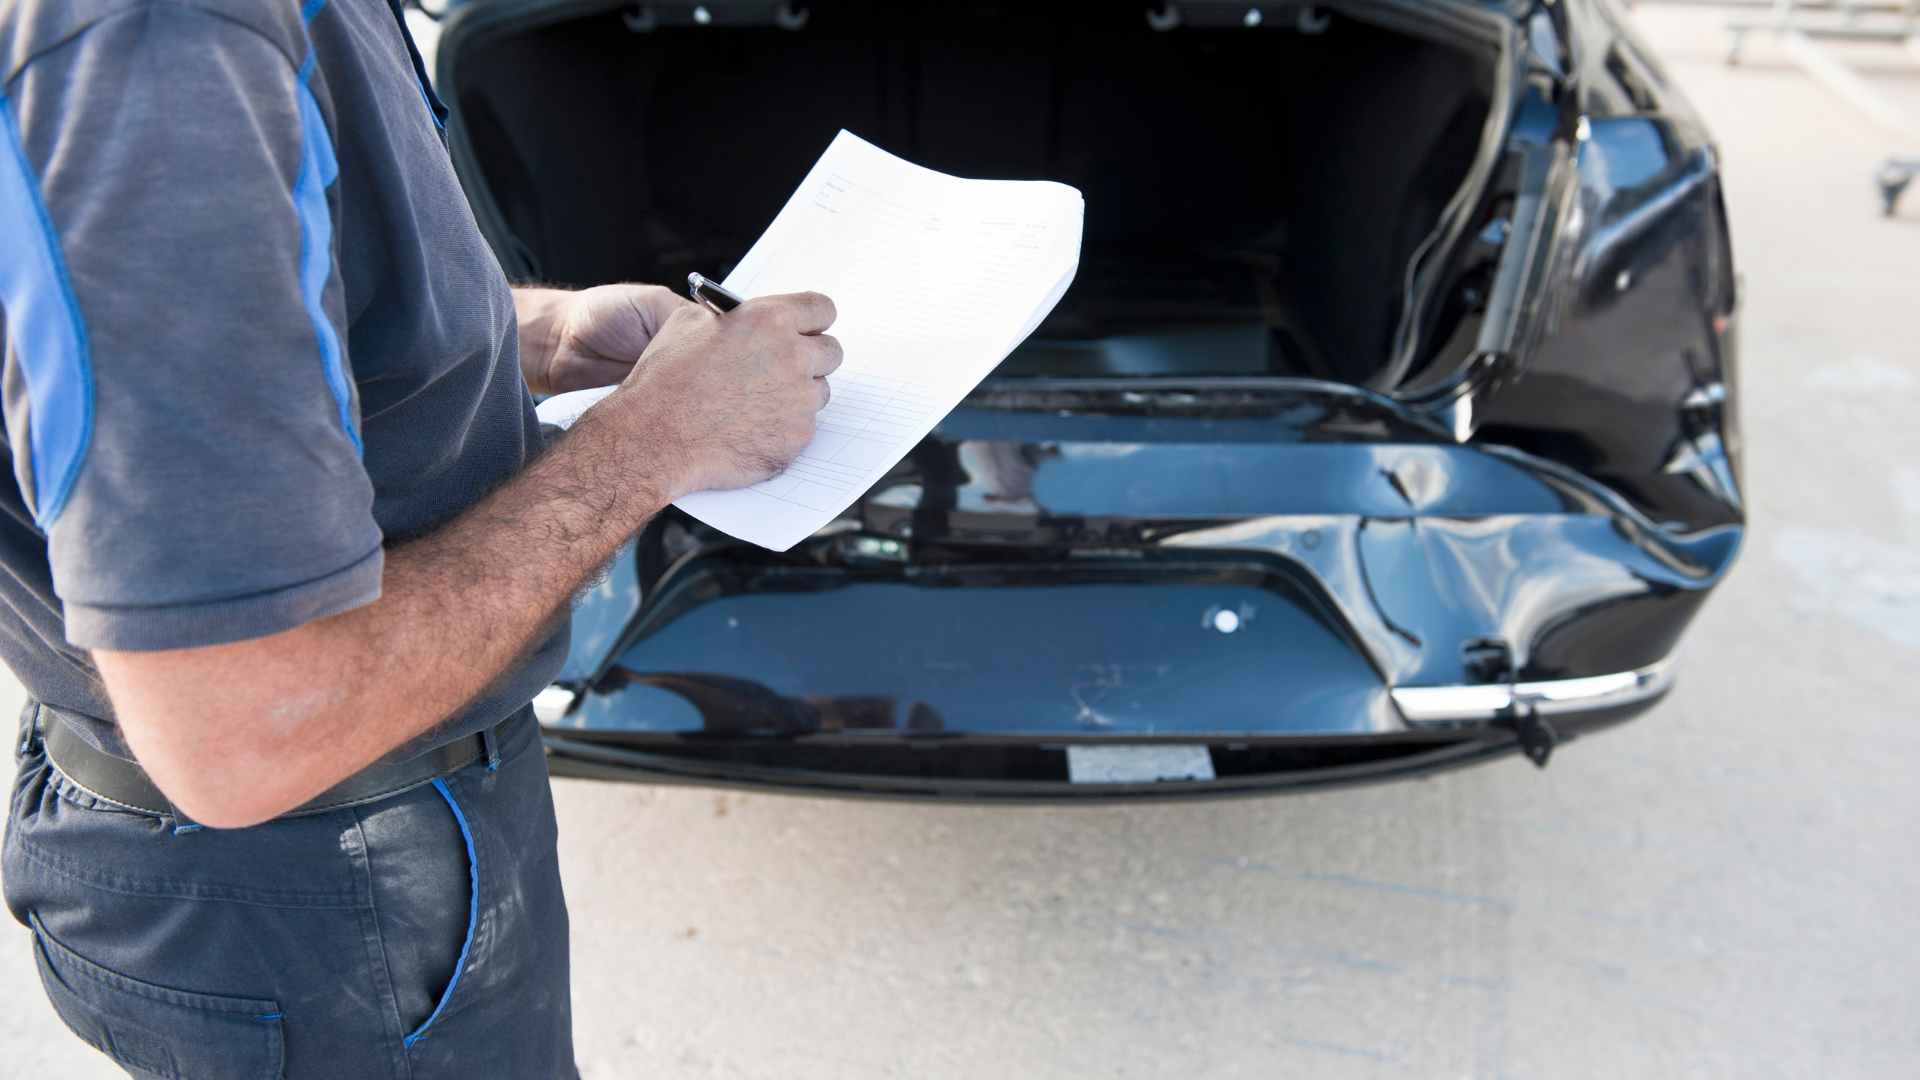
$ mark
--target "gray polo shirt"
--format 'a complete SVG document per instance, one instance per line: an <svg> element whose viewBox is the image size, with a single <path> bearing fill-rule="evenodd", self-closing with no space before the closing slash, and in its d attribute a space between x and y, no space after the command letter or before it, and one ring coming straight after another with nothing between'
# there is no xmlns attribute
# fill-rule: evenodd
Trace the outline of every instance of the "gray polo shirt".
<svg viewBox="0 0 1920 1080"><path fill-rule="evenodd" d="M520 469L539 445L539 428L519 367L510 289L476 226L446 152L440 107L391 0L4 0L0 7L0 341L4 354L4 447L14 484L0 483L0 653L36 699L94 719L84 733L106 750L126 753L87 649L170 650L265 636L372 602L381 594L383 545L435 528ZM478 730L522 707L553 674L565 652L565 628L461 715L408 750ZM314 670L314 680L351 679L353 672Z"/></svg>

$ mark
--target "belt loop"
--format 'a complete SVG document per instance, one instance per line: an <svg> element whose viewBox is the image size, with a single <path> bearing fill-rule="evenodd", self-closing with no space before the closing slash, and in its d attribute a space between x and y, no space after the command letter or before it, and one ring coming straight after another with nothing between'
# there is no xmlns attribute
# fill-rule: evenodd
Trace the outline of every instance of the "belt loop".
<svg viewBox="0 0 1920 1080"><path fill-rule="evenodd" d="M497 772L500 762L498 740L495 728L491 727L482 730L480 735L488 772Z"/></svg>
<svg viewBox="0 0 1920 1080"><path fill-rule="evenodd" d="M171 836L179 836L203 830L204 826L194 821L182 812L169 797L165 802L167 809L171 812L174 823L171 829ZM165 798L164 791L161 796Z"/></svg>
<svg viewBox="0 0 1920 1080"><path fill-rule="evenodd" d="M30 699L23 708L20 717L19 736L15 745L15 758L16 762L25 758L32 750L37 739L39 724L39 716L42 707L38 701Z"/></svg>

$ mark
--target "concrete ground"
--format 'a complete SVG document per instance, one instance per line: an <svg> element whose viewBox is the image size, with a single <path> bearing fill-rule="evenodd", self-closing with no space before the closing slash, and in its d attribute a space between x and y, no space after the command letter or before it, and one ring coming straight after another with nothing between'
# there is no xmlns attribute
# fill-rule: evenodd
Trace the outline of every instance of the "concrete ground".
<svg viewBox="0 0 1920 1080"><path fill-rule="evenodd" d="M1724 143L1728 194L1744 291L1744 404L1753 531L1740 568L1692 629L1676 694L1647 719L1566 749L1544 773L1516 760L1425 781L1324 795L1144 809L989 809L854 803L563 781L556 784L573 925L578 1056L587 1077L867 1077L1912 1076L1920 1072L1920 787L1910 779L1920 758L1920 424L1920 192L1898 220L1881 220L1868 175L1898 142L1804 75L1768 40L1751 41L1741 68L1723 67L1719 13L1654 7L1638 17ZM114 1076L62 1029L36 987L25 932L0 933L0 1074ZM1920 59L1845 45L1836 54L1862 58L1870 81L1920 117Z"/></svg>

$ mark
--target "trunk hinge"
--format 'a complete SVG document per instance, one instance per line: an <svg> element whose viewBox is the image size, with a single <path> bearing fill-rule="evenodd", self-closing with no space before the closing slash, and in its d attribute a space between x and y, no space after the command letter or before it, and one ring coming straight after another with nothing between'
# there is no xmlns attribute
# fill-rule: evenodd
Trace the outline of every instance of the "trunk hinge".
<svg viewBox="0 0 1920 1080"><path fill-rule="evenodd" d="M1545 768L1559 741L1559 736L1549 721L1540 714L1534 702L1524 699L1518 691L1517 668L1510 645L1502 639L1483 639L1469 643L1464 649L1467 670L1486 683L1507 685L1509 694L1507 704L1495 715L1494 725L1512 730L1523 754L1538 767Z"/></svg>

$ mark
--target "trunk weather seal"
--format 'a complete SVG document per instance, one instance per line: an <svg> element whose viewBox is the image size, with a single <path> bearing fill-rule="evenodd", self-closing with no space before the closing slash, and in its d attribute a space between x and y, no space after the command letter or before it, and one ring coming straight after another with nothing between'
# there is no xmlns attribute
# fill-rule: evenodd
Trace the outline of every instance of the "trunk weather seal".
<svg viewBox="0 0 1920 1080"><path fill-rule="evenodd" d="M1403 285L1402 312L1393 349L1381 371L1367 382L1368 388L1390 393L1416 365L1426 333L1429 301L1462 241L1468 235L1475 212L1487 202L1489 186L1506 151L1513 119L1526 87L1526 54L1521 28L1510 20L1497 19L1500 54L1494 68L1495 83L1474 164L1428 238L1408 261Z"/></svg>

